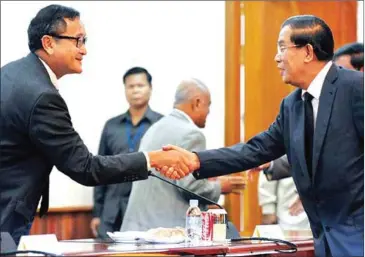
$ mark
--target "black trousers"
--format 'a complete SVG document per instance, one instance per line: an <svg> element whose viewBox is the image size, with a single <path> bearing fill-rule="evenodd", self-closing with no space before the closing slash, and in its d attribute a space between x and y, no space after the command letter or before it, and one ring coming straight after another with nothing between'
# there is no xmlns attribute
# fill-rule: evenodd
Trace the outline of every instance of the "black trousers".
<svg viewBox="0 0 365 257"><path fill-rule="evenodd" d="M110 238L107 234L106 232L111 232L120 231L120 230L122 223L122 216L121 211L119 211L116 217L116 220L113 222L102 220L101 219L100 225L98 229L98 238L103 239L108 239Z"/></svg>

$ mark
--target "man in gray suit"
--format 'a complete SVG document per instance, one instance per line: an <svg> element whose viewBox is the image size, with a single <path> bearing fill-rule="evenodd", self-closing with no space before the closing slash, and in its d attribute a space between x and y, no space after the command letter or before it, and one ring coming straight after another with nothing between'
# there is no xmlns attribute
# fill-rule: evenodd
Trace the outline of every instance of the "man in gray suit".
<svg viewBox="0 0 365 257"><path fill-rule="evenodd" d="M204 128L211 103L209 90L203 83L195 79L189 79L181 82L176 91L174 107L173 111L168 115L152 125L143 137L140 146L139 151L150 149L161 149L163 145L171 144L175 144L191 151L205 150L206 146L205 137L199 128ZM185 215L189 205L190 195L166 183L155 178L142 183L133 183L129 201L121 229L123 231L142 231L158 227L166 227L185 226ZM217 181L201 180L196 180L191 174L179 181L171 181L195 193L217 202L221 193L230 193L234 188L244 187L244 181L242 177L220 177ZM208 207L200 202L200 208L205 211Z"/></svg>
<svg viewBox="0 0 365 257"><path fill-rule="evenodd" d="M253 170L259 171L263 171L268 181L284 179L285 178L291 177L290 166L289 162L288 161L287 155L284 155L279 158L273 161L266 163L255 168Z"/></svg>

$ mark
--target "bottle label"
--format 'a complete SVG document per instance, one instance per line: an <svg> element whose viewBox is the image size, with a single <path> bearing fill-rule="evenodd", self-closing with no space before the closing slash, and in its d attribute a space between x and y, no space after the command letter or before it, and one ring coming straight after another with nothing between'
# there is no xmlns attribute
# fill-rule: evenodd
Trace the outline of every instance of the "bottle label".
<svg viewBox="0 0 365 257"><path fill-rule="evenodd" d="M213 213L206 212L202 212L202 240L208 241L212 241L213 239L213 232L214 216L211 214Z"/></svg>
<svg viewBox="0 0 365 257"><path fill-rule="evenodd" d="M187 217L186 220L186 233L189 238L190 239L195 240L199 240L201 239L202 231L202 219L199 215L198 217L194 216L196 217Z"/></svg>

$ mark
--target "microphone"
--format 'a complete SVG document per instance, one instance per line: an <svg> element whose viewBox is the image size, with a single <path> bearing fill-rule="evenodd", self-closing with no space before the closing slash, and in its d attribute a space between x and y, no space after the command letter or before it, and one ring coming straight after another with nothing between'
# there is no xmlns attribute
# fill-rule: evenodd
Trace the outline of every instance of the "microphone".
<svg viewBox="0 0 365 257"><path fill-rule="evenodd" d="M163 178L156 175L150 170L148 171L148 175L156 178L164 182L182 190L194 196L198 199L214 205L221 209L225 210L224 209L222 206L215 202L207 198L197 194L185 188L171 182ZM227 218L226 226L227 230L227 238L231 239L236 238L234 239L240 238L240 235L238 231L233 224L234 223L229 222Z"/></svg>
<svg viewBox="0 0 365 257"><path fill-rule="evenodd" d="M221 209L225 209L222 206L215 202L207 198L197 194L185 188L171 182L152 173L152 171L150 171L149 170L148 175L159 179L162 181L180 189L194 196L200 200L202 201L209 202L207 203L212 204L220 208Z"/></svg>

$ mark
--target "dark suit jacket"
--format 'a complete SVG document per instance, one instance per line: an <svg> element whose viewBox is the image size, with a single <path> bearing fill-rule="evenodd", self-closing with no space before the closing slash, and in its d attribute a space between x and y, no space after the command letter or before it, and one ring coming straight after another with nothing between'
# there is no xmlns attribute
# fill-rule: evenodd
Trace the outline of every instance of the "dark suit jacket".
<svg viewBox="0 0 365 257"><path fill-rule="evenodd" d="M323 256L326 239L333 254L343 256L363 256L364 221L363 210L364 196L364 109L364 76L362 72L346 70L332 65L325 79L320 96L313 146L313 160L312 164L313 178L309 177L305 160L304 139L304 109L301 97L301 90L297 89L283 100L280 108L280 112L275 121L268 130L252 138L245 144L241 143L231 147L197 152L202 167L195 174L196 178L204 178L218 176L250 169L286 154L292 167L291 172L304 207L308 215L315 240L316 255Z"/></svg>
<svg viewBox="0 0 365 257"><path fill-rule="evenodd" d="M100 156L93 156L88 150L72 125L71 120L66 104L52 83L44 66L35 54L31 53L26 57L8 64L1 68L1 108L0 172L0 230L8 232L13 235L18 235L19 231L25 228L34 215L43 190L48 187L48 181L51 170L54 165L62 172L77 182L87 186L93 186L101 184L116 183L145 179L148 177L146 160L143 152L104 157ZM20 238L14 238L16 242Z"/></svg>

